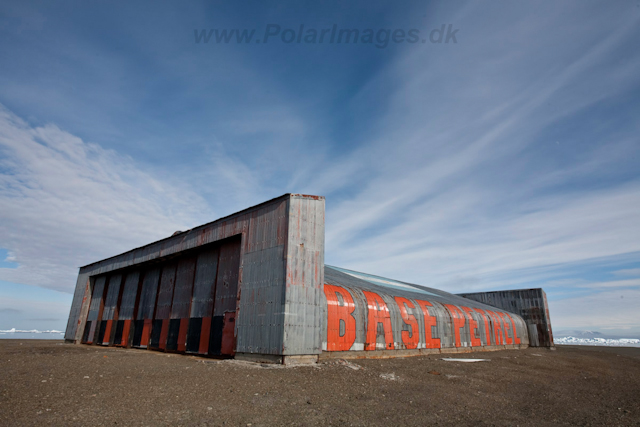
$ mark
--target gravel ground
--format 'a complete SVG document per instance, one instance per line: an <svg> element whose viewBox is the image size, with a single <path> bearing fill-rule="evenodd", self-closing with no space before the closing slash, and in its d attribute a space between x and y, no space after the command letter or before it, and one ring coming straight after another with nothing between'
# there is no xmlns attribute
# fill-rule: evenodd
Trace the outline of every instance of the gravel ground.
<svg viewBox="0 0 640 427"><path fill-rule="evenodd" d="M140 350L65 344L58 341L22 340L0 340L0 425L190 425L215 426L352 425L356 426L389 425L640 425L640 348L558 347L556 351L533 349L446 355L457 358L487 358L491 361L474 363L446 362L435 356L390 359L335 361L309 366L292 367L200 358Z"/></svg>

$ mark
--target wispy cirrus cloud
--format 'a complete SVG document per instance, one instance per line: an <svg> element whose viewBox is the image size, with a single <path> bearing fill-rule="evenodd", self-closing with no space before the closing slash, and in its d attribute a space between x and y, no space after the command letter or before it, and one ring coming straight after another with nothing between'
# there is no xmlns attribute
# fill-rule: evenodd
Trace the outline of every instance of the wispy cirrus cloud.
<svg viewBox="0 0 640 427"><path fill-rule="evenodd" d="M638 125L628 121L618 126L620 118L599 112L602 105L621 100L639 84L632 70L640 65L640 57L625 58L625 50L638 35L637 16L622 20L610 11L591 12L566 28L566 9L540 16L521 14L509 7L502 16L503 26L478 29L478 17L492 12L484 2L469 2L456 16L456 23L473 38L451 50L409 51L382 73L370 89L393 82L397 90L393 93L374 140L354 151L339 167L360 174L364 163L369 178L356 194L328 211L327 241L329 257L340 258L351 267L459 291L525 283L535 268L536 280L554 279L560 264L587 263L640 252L637 205L640 201L640 182L628 157L639 153ZM598 113L600 124L595 133L589 133L588 117ZM524 50L537 52L528 58L516 53ZM476 28L482 37L472 37Z"/></svg>
<svg viewBox="0 0 640 427"><path fill-rule="evenodd" d="M132 159L94 144L85 142L53 125L33 127L6 109L0 108L0 204L4 207L0 212L0 231L4 245L11 249L12 259L19 267L0 269L0 280L42 286L69 292L72 288L77 267L126 250L169 235L176 229L192 226L203 220L207 205L199 195L175 182L161 181L138 169Z"/></svg>

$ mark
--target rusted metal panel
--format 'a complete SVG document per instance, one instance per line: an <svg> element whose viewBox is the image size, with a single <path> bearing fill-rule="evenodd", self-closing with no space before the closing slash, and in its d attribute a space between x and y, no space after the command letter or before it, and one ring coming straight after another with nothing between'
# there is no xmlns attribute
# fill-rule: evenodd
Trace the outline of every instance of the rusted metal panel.
<svg viewBox="0 0 640 427"><path fill-rule="evenodd" d="M113 274L108 279L108 283L106 296L103 313L102 320L112 320L115 318L117 311L120 293L122 278L122 274Z"/></svg>
<svg viewBox="0 0 640 427"><path fill-rule="evenodd" d="M239 237L224 242L220 248L217 276L215 288L215 300L211 327L208 353L212 355L233 355L235 347L235 318L238 289L239 270L241 243Z"/></svg>
<svg viewBox="0 0 640 427"><path fill-rule="evenodd" d="M534 289L512 290L501 291L459 294L460 296L495 307L510 311L519 315L518 319L512 319L515 323L523 322L529 334L530 346L552 347L554 345L548 306L545 292L539 288ZM507 334L504 339L506 343L511 339L516 340L508 334L508 326L512 321L506 321L506 330Z"/></svg>
<svg viewBox="0 0 640 427"><path fill-rule="evenodd" d="M319 354L322 348L321 329L326 306L323 300L324 256L324 216L325 210L324 199L305 196L292 195L290 202L286 252L286 280L284 314L284 333L282 347L282 355L309 354Z"/></svg>
<svg viewBox="0 0 640 427"><path fill-rule="evenodd" d="M243 235L239 287L239 300L237 304L236 322L236 352L281 355L284 326L285 267L286 263L285 245L287 234L288 212L288 198L276 205L265 206L251 214L246 231Z"/></svg>
<svg viewBox="0 0 640 427"><path fill-rule="evenodd" d="M169 263L163 266L162 271L156 309L156 319L166 319L170 317L175 284L177 263Z"/></svg>
<svg viewBox="0 0 640 427"><path fill-rule="evenodd" d="M105 288L107 276L102 276L96 277L91 295L91 300L89 310L82 340L83 343L91 344L95 342L97 329L99 332L99 325L104 305Z"/></svg>
<svg viewBox="0 0 640 427"><path fill-rule="evenodd" d="M233 356L235 353L235 338L234 334L235 326L235 312L226 312L223 317L223 321L222 336L220 354L227 356Z"/></svg>
<svg viewBox="0 0 640 427"><path fill-rule="evenodd" d="M147 348L151 333L152 323L154 316L155 309L161 270L159 266L147 270L144 274L136 318L133 346L140 348Z"/></svg>
<svg viewBox="0 0 640 427"><path fill-rule="evenodd" d="M239 273L240 251L240 239L236 238L224 243L220 248L219 264L216 285L215 302L213 314L215 316L223 315L228 312L235 312Z"/></svg>
<svg viewBox="0 0 640 427"><path fill-rule="evenodd" d="M194 283L190 317L197 318L210 317L213 312L213 305L215 293L215 285L218 268L218 263L219 249L216 247L199 254L197 258L195 279Z"/></svg>
<svg viewBox="0 0 640 427"><path fill-rule="evenodd" d="M180 319L189 317L190 307L191 302L193 285L195 274L196 259L193 257L179 259L177 267L170 319Z"/></svg>
<svg viewBox="0 0 640 427"><path fill-rule="evenodd" d="M113 333L115 333L115 329L113 327L113 322L117 320L118 306L121 295L121 290L122 274L114 274L108 278L106 295L102 318L101 330L98 341L98 344L107 345L113 343Z"/></svg>
<svg viewBox="0 0 640 427"><path fill-rule="evenodd" d="M280 354L284 330L284 305L285 255L284 245L268 249L244 254L242 284L240 291L239 312L236 320L237 336L236 351L244 353L275 354Z"/></svg>
<svg viewBox="0 0 640 427"><path fill-rule="evenodd" d="M190 308L193 290L193 285L195 276L196 258L191 256L179 259L177 266L175 284L170 316L169 329L166 346L166 351L173 351L184 352L186 348L186 338L189 319Z"/></svg>
<svg viewBox="0 0 640 427"><path fill-rule="evenodd" d="M77 280L72 300L72 304L70 309L70 313L64 337L69 342L81 342L84 334L84 326L87 319L91 297L92 281L94 280L89 273L80 271Z"/></svg>
<svg viewBox="0 0 640 427"><path fill-rule="evenodd" d="M186 351L190 353L208 354L211 324L215 294L215 288L218 266L219 248L215 247L198 254L196 265L196 269L187 339Z"/></svg>
<svg viewBox="0 0 640 427"><path fill-rule="evenodd" d="M135 310L137 306L140 292L140 272L136 270L127 273L124 282L120 304L118 310L118 320L116 324L116 329L113 341L116 346L122 346L127 347L131 344L132 338L132 332L133 321L135 317Z"/></svg>
<svg viewBox="0 0 640 427"><path fill-rule="evenodd" d="M124 283L121 303L119 309L119 319L130 320L134 318L136 304L139 293L139 289L140 275L139 271L132 271L127 274Z"/></svg>
<svg viewBox="0 0 640 427"><path fill-rule="evenodd" d="M337 268L326 266L324 293L327 306L327 322L323 332L323 348L327 351L364 351L365 356L368 351L403 351L455 349L462 352L468 349L493 347L497 345L528 346L528 333L525 323L518 315L433 289Z"/></svg>
<svg viewBox="0 0 640 427"><path fill-rule="evenodd" d="M144 263L163 262L165 258L171 258L184 251L211 244L235 236L241 236L241 245L236 302L236 336L244 335L244 339L239 339L236 345L246 352L261 352L271 354L281 354L283 350L284 307L285 269L287 257L284 251L287 240L289 205L291 197L304 197L288 194L213 222L128 252L81 268L80 276L87 278L128 268L137 264L142 268L149 268ZM78 285L78 298L74 297L66 338L73 339L77 334L77 325L72 319L82 327L84 323L83 312L89 308L81 303L87 297L80 298L82 285ZM158 331L166 324L165 336L170 326L161 315L156 315L151 334L159 344L164 333ZM244 298L239 298L239 293L246 292L265 299L249 301L247 305L243 305ZM251 325L255 324L255 319L264 324L262 331L254 331ZM263 288L265 277L269 277L272 287L267 291ZM245 265L245 256L261 260ZM259 315L251 311L255 303L258 307ZM238 335L238 327L248 333ZM319 271L323 271L320 262ZM316 197L311 199L324 200Z"/></svg>
<svg viewBox="0 0 640 427"><path fill-rule="evenodd" d="M164 350L166 343L166 338L168 331L168 320L170 316L176 276L176 263L171 262L163 266L161 276L154 319L152 327L151 340L149 346L151 348Z"/></svg>

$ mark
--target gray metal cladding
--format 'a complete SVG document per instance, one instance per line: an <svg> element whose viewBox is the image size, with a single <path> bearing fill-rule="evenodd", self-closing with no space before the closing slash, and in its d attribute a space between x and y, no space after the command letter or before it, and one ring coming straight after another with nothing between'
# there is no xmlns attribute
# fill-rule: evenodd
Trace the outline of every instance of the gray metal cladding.
<svg viewBox="0 0 640 427"><path fill-rule="evenodd" d="M236 308L239 274L240 252L240 239L234 239L224 243L220 248L216 283L215 288L215 302L213 316L221 316L228 312L235 312Z"/></svg>
<svg viewBox="0 0 640 427"><path fill-rule="evenodd" d="M171 309L176 275L176 263L171 263L163 266L158 293L155 318L158 319L169 319L171 313Z"/></svg>
<svg viewBox="0 0 640 427"><path fill-rule="evenodd" d="M246 232L243 236L241 258L239 300L237 306L236 331L237 335L236 352L280 355L282 351L284 324L285 270L287 257L285 248L287 238L289 197L277 203L266 205L252 212L247 221Z"/></svg>
<svg viewBox="0 0 640 427"><path fill-rule="evenodd" d="M146 271L142 283L142 287L136 319L153 319L156 301L161 269L157 267Z"/></svg>
<svg viewBox="0 0 640 427"><path fill-rule="evenodd" d="M324 275L324 199L292 196L289 208L289 224L287 244L286 285L285 305L284 309L285 317L283 345L283 354L320 354L322 344L321 339L322 321L325 311L325 306L322 299Z"/></svg>
<svg viewBox="0 0 640 427"><path fill-rule="evenodd" d="M100 276L96 278L93 288L92 296L87 320L92 321L96 321L101 314L101 310L103 307L103 298L106 282L106 276Z"/></svg>
<svg viewBox="0 0 640 427"><path fill-rule="evenodd" d="M190 311L190 307L192 296L196 264L196 257L187 257L179 260L177 266L174 290L172 302L170 319L180 319L189 317Z"/></svg>
<svg viewBox="0 0 640 427"><path fill-rule="evenodd" d="M82 342L91 343L96 339L100 331L100 323L104 306L104 302L106 291L106 282L107 278L103 275L96 278L92 281L92 286L89 286L93 291L91 295L91 299L88 305L87 319L79 330L83 330Z"/></svg>
<svg viewBox="0 0 640 427"><path fill-rule="evenodd" d="M118 320L132 320L134 317L135 307L137 300L139 285L139 281L140 275L139 271L131 271L126 276L124 280L124 286L122 292L122 296L118 314Z"/></svg>
<svg viewBox="0 0 640 427"><path fill-rule="evenodd" d="M481 302L491 306L501 308L518 314L526 325L529 332L531 346L553 346L553 339L546 295L542 289L538 288L533 289L513 290L486 292L459 294L468 299Z"/></svg>
<svg viewBox="0 0 640 427"><path fill-rule="evenodd" d="M328 351L407 350L437 348L465 348L528 344L528 332L525 322L517 315L440 291L436 293L433 289L333 267L325 266L325 284L324 292L328 313L327 322L323 329L323 348Z"/></svg>
<svg viewBox="0 0 640 427"><path fill-rule="evenodd" d="M87 301L91 296L90 281L90 274L84 272L80 272L77 279L75 289L73 295L71 307L67 325L65 331L65 340L79 340L84 327L83 326L86 321L89 308Z"/></svg>
<svg viewBox="0 0 640 427"><path fill-rule="evenodd" d="M122 278L122 274L116 274L109 277L108 281L108 285L107 292L105 300L103 313L102 320L113 320L116 313L119 300Z"/></svg>
<svg viewBox="0 0 640 427"><path fill-rule="evenodd" d="M215 284L218 267L218 262L219 250L217 247L200 253L197 258L195 278L193 290L193 297L191 305L191 318L198 318L209 317L212 315L215 289Z"/></svg>
<svg viewBox="0 0 640 427"><path fill-rule="evenodd" d="M285 280L284 263L284 244L271 248L245 254L243 259L242 286L240 290L239 314L237 322L237 351L246 353L279 354L284 332L284 307L285 289L283 285Z"/></svg>
<svg viewBox="0 0 640 427"><path fill-rule="evenodd" d="M242 253L258 251L285 244L287 224L287 207L291 195L287 194L256 206L182 233L98 262L82 267L77 281L65 338L69 340L78 340L82 329L77 327L84 323L92 290L86 287L88 278L116 270L120 270L135 265L157 261L184 251L235 236L242 235Z"/></svg>

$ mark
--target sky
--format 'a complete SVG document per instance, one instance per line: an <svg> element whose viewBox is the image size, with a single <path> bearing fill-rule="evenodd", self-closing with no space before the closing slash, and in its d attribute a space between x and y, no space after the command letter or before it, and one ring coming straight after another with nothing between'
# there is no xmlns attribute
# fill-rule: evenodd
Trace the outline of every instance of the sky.
<svg viewBox="0 0 640 427"><path fill-rule="evenodd" d="M626 337L640 337L640 23L640 1L549 1L259 2L47 2L3 0L0 9L0 329L65 329L78 267L157 240L289 192L326 196L326 263L454 292L464 292L541 287L546 291L554 330L593 330ZM235 36L244 30L254 38L239 41ZM234 35L225 43L222 30ZM345 29L340 44L336 33Z"/></svg>

